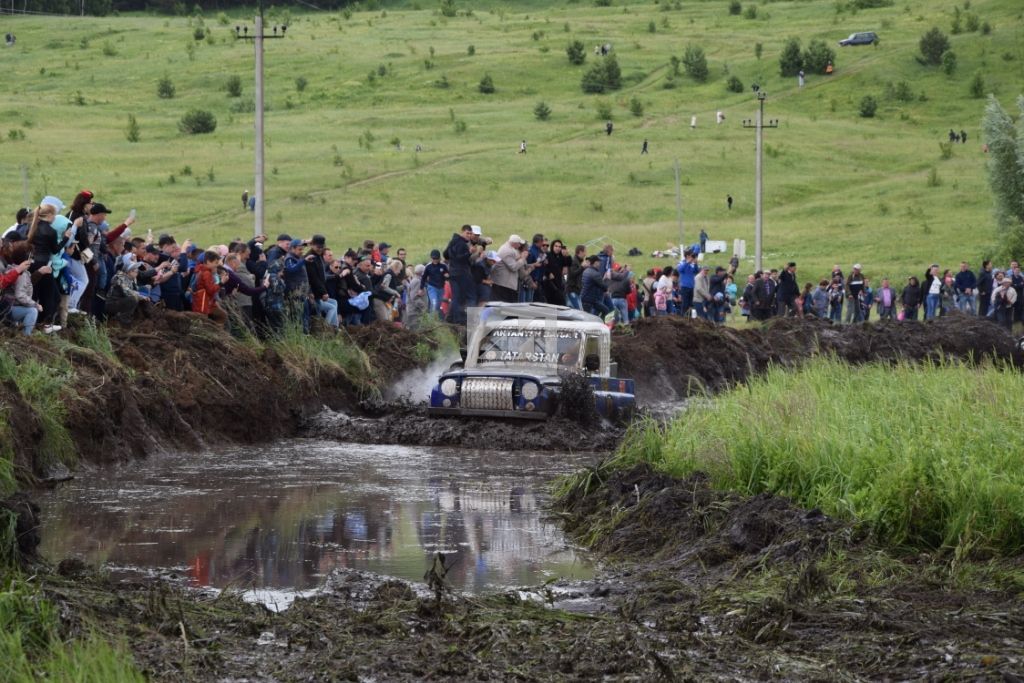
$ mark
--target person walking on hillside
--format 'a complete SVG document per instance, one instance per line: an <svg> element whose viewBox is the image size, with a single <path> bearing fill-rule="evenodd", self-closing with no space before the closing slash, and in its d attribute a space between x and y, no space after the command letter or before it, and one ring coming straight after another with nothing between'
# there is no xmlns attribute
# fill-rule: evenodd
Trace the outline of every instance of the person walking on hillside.
<svg viewBox="0 0 1024 683"><path fill-rule="evenodd" d="M731 194L727 194L727 209L731 211L733 204L733 198Z"/></svg>
<svg viewBox="0 0 1024 683"><path fill-rule="evenodd" d="M646 137L643 141L642 146L641 155L649 154L648 153L648 140Z"/></svg>
<svg viewBox="0 0 1024 683"><path fill-rule="evenodd" d="M708 241L709 237L705 230L702 228L700 232L699 240L701 253L706 253L706 242Z"/></svg>
<svg viewBox="0 0 1024 683"><path fill-rule="evenodd" d="M242 196L242 200L243 210L247 209L248 207L249 194L247 189L243 191Z"/></svg>
<svg viewBox="0 0 1024 683"><path fill-rule="evenodd" d="M526 154L527 152L527 144L526 139L522 140L520 144L518 153L521 154Z"/></svg>
<svg viewBox="0 0 1024 683"><path fill-rule="evenodd" d="M798 87L802 89L805 84L805 72L801 69L798 73Z"/></svg>
<svg viewBox="0 0 1024 683"><path fill-rule="evenodd" d="M611 135L613 131L613 123L611 120L607 120L605 128L607 137Z"/></svg>
<svg viewBox="0 0 1024 683"><path fill-rule="evenodd" d="M461 227L460 232L454 233L445 251L449 269L450 282L452 293L451 308L449 312L449 321L453 324L467 324L467 309L477 304L476 290L472 277L470 244L473 238L473 230L471 225L466 224Z"/></svg>

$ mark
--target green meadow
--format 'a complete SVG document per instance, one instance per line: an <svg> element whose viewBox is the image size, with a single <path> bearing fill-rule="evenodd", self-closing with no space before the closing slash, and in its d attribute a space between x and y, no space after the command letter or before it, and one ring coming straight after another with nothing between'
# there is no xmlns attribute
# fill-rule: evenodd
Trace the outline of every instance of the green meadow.
<svg viewBox="0 0 1024 683"><path fill-rule="evenodd" d="M288 22L287 38L266 41L266 233L325 234L336 248L382 238L420 258L465 222L480 224L496 239L542 232L574 244L605 237L648 253L679 241L673 162L681 162L684 242L691 243L702 227L716 240L746 239L749 269L754 249L754 132L741 124L755 113L754 81L767 93L766 116L780 123L765 133L765 265L797 260L807 280L860 261L870 276L920 274L929 262L975 261L998 250L979 125L986 100L970 93L976 74L1009 111L1024 88L1024 22L1017 0L940 1L898 0L890 7L855 11L844 1L744 3L744 13L731 16L727 0L676 3L615 1L607 8L584 2L456 3L458 16L445 17L434 3L386 3L372 10L325 13L270 10L268 24ZM142 227L211 245L253 233L253 214L242 209L241 192L253 189L253 45L234 37L235 24L253 25L249 13L226 16L208 12L203 16L3 17L3 30L16 33L17 44L0 50L5 86L0 112L0 204L11 213L24 202L23 165L31 202L50 192L68 201L85 186L122 216L135 207ZM808 72L806 87L779 75L778 55L790 37L822 40L837 51L834 76ZM583 94L579 83L601 43L611 43L622 71L623 88L600 95ZM917 62L919 37L935 25L947 33L958 62L953 74ZM705 84L672 72L671 57L682 57L687 45L703 48L710 74ZM186 111L199 108L216 114L217 131L206 135L183 135L176 125ZM878 46L839 48L836 41L857 30L875 30L882 39ZM968 131L968 140L944 159L940 147L950 128ZM565 48L572 39L587 46L584 65L570 65ZM952 34L956 12L977 18L977 30ZM874 118L859 116L865 94L879 101ZM162 77L174 83L174 98L157 96ZM537 120L533 108L543 100L552 111L548 120ZM128 115L138 121L138 142L127 140ZM233 75L241 80L241 96L231 97L226 84ZM483 95L478 82L489 73L497 91ZM602 108L610 109L616 131L606 136ZM742 93L726 89L731 75L742 81ZM631 261L640 268L662 263L646 257ZM639 155L643 139L650 141L650 155ZM528 154L516 154L522 138L528 141Z"/></svg>

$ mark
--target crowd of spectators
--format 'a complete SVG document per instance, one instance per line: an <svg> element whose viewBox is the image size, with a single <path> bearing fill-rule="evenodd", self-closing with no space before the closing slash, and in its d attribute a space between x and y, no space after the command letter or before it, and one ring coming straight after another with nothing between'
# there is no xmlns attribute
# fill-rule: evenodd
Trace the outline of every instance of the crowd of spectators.
<svg viewBox="0 0 1024 683"><path fill-rule="evenodd" d="M134 211L112 228L108 220L112 210L83 189L68 207L56 196L45 196L36 208L17 210L15 223L3 233L0 248L0 318L28 333L59 331L71 315L87 315L131 325L136 318L149 316L154 306L202 314L236 334L252 333L262 337L280 332L289 322L307 331L314 325L328 329L368 324L376 320L398 322L415 330L428 315L465 325L469 308L488 302L543 302L574 307L603 317L610 324L626 324L641 317L672 315L699 317L718 323L745 318L759 322L774 316L812 316L846 323L870 320L873 309L881 319L929 319L953 311L991 317L1008 328L1024 318L1024 277L1017 262L999 270L986 260L977 276L964 261L956 273L931 265L921 279L911 275L899 291L885 278L875 290L858 263L846 275L837 264L828 278L799 286L796 264L748 275L741 291L735 277L740 261L734 256L727 266L708 266L698 243L685 250L679 265L647 270L643 277L617 258L612 244L591 255L583 244L570 250L563 241L535 234L529 242L515 233L496 248L478 225L463 225L442 249L433 250L427 263L410 264L406 250L370 240L337 256L322 234L305 238L281 232L272 243L264 236L203 248L168 234L133 235Z"/></svg>

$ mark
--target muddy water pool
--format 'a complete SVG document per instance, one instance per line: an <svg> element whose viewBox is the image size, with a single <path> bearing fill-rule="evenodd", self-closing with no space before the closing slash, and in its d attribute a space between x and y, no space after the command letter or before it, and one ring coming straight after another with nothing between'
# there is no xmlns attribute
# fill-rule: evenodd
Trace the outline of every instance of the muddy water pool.
<svg viewBox="0 0 1024 683"><path fill-rule="evenodd" d="M593 462L594 454L528 453L354 444L302 439L266 446L225 449L207 453L162 455L115 468L79 472L77 478L39 497L43 518L43 554L52 561L74 556L117 573L154 572L176 574L195 586L298 590L315 588L333 568L351 568L420 581L437 552L445 552L452 567L447 577L455 589L472 592L538 584L552 578L589 578L593 571L542 510L551 478Z"/></svg>

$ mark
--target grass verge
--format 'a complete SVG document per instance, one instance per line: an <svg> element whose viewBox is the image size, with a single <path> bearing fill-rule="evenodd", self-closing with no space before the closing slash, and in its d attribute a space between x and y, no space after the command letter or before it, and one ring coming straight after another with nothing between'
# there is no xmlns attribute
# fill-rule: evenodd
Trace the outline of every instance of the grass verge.
<svg viewBox="0 0 1024 683"><path fill-rule="evenodd" d="M820 359L796 371L776 368L741 388L707 401L694 402L684 414L665 427L650 422L628 434L615 465L645 461L670 474L681 477L698 470L708 473L714 486L751 495L768 492L789 497L799 505L865 523L880 540L890 545L975 555L1015 555L1024 549L1024 419L1013 398L1024 391L1024 374L994 366L973 367L965 364L870 366L851 367L835 359Z"/></svg>

